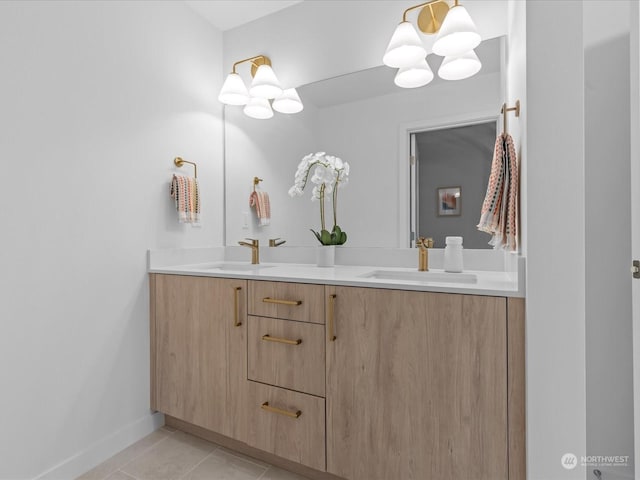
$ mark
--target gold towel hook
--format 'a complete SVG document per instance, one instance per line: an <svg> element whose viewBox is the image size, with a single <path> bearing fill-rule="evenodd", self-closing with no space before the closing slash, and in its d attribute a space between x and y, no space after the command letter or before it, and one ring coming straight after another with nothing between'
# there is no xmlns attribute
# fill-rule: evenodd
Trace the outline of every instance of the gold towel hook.
<svg viewBox="0 0 640 480"><path fill-rule="evenodd" d="M197 167L196 163L188 161L185 160L180 157L176 157L174 160L174 164L178 167L182 167L185 163L193 165L194 169L194 178L198 179L197 178Z"/></svg>
<svg viewBox="0 0 640 480"><path fill-rule="evenodd" d="M254 193L256 191L256 187L259 183L260 182L264 180L260 178L259 179L256 175L253 180L253 189Z"/></svg>
<svg viewBox="0 0 640 480"><path fill-rule="evenodd" d="M501 112L503 116L503 134L507 134L507 113L510 111L514 111L516 117L520 117L520 102L521 101L517 100L515 106L516 107L513 107L507 108L507 104L505 103L504 102L502 107Z"/></svg>

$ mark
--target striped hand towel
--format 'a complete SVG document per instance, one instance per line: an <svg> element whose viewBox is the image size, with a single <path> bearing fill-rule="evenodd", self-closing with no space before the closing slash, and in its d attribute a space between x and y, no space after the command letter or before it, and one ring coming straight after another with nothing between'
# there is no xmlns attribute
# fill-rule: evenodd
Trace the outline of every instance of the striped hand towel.
<svg viewBox="0 0 640 480"><path fill-rule="evenodd" d="M489 233L493 236L488 243L496 248L502 248L516 253L518 246L519 196L519 179L518 164L513 139L509 134L502 133L496 140L490 176L485 198L483 203L480 220L477 226L479 230Z"/></svg>
<svg viewBox="0 0 640 480"><path fill-rule="evenodd" d="M188 223L196 225L200 223L200 197L198 184L195 178L178 175L174 174L171 185L171 196L175 202L176 209L178 213L178 221L181 223Z"/></svg>
<svg viewBox="0 0 640 480"><path fill-rule="evenodd" d="M259 191L255 191L250 194L249 200L249 207L255 207L260 226L265 226L270 224L270 204L269 195L265 192Z"/></svg>

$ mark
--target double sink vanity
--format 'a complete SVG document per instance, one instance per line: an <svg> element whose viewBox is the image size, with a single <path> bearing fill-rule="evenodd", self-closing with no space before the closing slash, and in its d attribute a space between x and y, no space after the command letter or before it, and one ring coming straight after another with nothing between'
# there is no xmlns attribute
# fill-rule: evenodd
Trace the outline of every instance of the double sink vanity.
<svg viewBox="0 0 640 480"><path fill-rule="evenodd" d="M269 262L255 266L223 253L213 260L199 261L183 256L170 262L150 256L152 408L165 414L167 424L316 479L378 480L471 479L525 479L524 408L524 306L522 272L477 270L452 275L437 269L422 273L407 265L390 267L379 262L321 268L308 263ZM405 258L418 253L406 248Z"/></svg>

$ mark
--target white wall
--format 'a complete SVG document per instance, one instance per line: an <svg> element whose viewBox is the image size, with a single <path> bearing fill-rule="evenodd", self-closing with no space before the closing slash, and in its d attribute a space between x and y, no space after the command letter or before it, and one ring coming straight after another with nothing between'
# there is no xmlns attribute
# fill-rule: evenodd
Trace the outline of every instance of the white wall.
<svg viewBox="0 0 640 480"><path fill-rule="evenodd" d="M584 86L582 2L538 0L526 3L526 102L522 105L526 113L526 176L527 254L526 352L527 374L527 480L585 479L585 469L579 466L573 470L565 470L561 465L561 457L568 452L580 457L586 450L585 373L585 245Z"/></svg>
<svg viewBox="0 0 640 480"><path fill-rule="evenodd" d="M53 468L50 477L71 478L147 433L154 425L149 408L148 290L145 257L147 248L220 245L222 215L221 110L216 98L222 79L221 35L180 2L47 2L4 2L0 2L0 97L0 153L4 175L3 190L0 293L2 332L0 336L1 429L0 442L0 478L31 479ZM168 193L173 159L178 155L198 163L202 190L203 228L178 226Z"/></svg>
<svg viewBox="0 0 640 480"><path fill-rule="evenodd" d="M598 4L590 2L584 4L585 82L585 172L586 216L586 322L587 454L593 456L610 454L633 457L633 399L631 285L628 269L631 253L630 142L630 106L629 33L630 1L607 2L609 14L604 17ZM633 462L625 466L589 466L588 471L598 468L603 472L603 478L633 478Z"/></svg>

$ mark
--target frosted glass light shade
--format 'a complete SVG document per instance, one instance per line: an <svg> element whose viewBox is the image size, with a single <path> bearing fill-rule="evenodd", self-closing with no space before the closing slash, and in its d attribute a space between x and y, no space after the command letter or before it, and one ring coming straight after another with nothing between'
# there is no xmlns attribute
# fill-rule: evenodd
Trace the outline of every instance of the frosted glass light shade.
<svg viewBox="0 0 640 480"><path fill-rule="evenodd" d="M282 94L282 89L278 80L273 70L270 65L264 64L258 67L249 90L251 97L258 97L266 99L272 99Z"/></svg>
<svg viewBox="0 0 640 480"><path fill-rule="evenodd" d="M394 82L397 86L404 88L417 88L426 85L432 81L434 77L434 75L426 60L424 58L416 64L412 66L399 69L395 77Z"/></svg>
<svg viewBox="0 0 640 480"><path fill-rule="evenodd" d="M245 85L241 77L236 73L230 73L227 77L222 87L218 98L221 103L232 105L245 105L249 100L249 94Z"/></svg>
<svg viewBox="0 0 640 480"><path fill-rule="evenodd" d="M458 56L478 46L482 40L473 21L467 11L463 6L459 5L451 8L447 14L439 31L433 46L433 52L438 55L443 56Z"/></svg>
<svg viewBox="0 0 640 480"><path fill-rule="evenodd" d="M252 118L259 119L268 119L272 118L274 114L270 104L268 100L263 98L256 97L252 97L244 108L243 110L246 115Z"/></svg>
<svg viewBox="0 0 640 480"><path fill-rule="evenodd" d="M445 57L438 71L438 75L445 80L461 80L472 76L479 72L482 65L474 50L471 50L460 56L454 57Z"/></svg>
<svg viewBox="0 0 640 480"><path fill-rule="evenodd" d="M294 114L299 112L303 110L303 105L299 96L295 88L290 88L284 90L282 94L273 101L272 105L273 109L281 113L290 114Z"/></svg>
<svg viewBox="0 0 640 480"><path fill-rule="evenodd" d="M411 23L406 21L400 23L394 32L383 57L383 63L389 67L398 68L408 67L415 64L426 57L427 53L417 32Z"/></svg>

